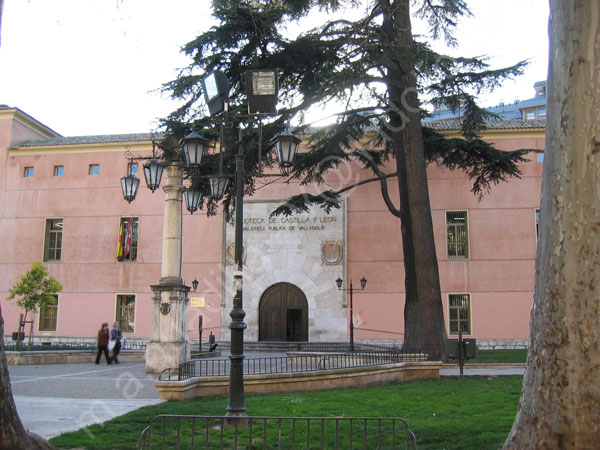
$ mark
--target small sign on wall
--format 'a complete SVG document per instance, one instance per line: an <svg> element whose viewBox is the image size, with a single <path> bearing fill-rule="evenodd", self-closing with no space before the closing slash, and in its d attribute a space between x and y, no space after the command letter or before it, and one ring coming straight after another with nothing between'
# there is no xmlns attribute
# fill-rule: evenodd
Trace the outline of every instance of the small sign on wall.
<svg viewBox="0 0 600 450"><path fill-rule="evenodd" d="M204 308L205 306L205 297L192 297L190 300L190 307L195 308Z"/></svg>

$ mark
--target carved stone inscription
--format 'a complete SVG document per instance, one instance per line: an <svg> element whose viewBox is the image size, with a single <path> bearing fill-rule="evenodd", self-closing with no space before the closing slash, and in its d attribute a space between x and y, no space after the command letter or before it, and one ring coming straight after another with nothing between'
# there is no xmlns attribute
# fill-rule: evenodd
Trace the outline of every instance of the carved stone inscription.
<svg viewBox="0 0 600 450"><path fill-rule="evenodd" d="M308 316L308 340L342 341L346 339L347 325L347 313L344 294L336 288L335 281L338 277L345 278L345 257L346 213L345 204L327 214L319 209L289 217L270 217L271 212L281 204L284 200L263 200L247 199L244 205L244 247L243 273L244 283L243 304L246 314L245 321L247 325L245 340L259 340L259 301L269 289L279 283L288 283L306 296ZM234 241L234 226L228 223L225 227L224 251L225 274L222 310L222 336L229 336L227 325L230 321L228 313L232 305L233 266L226 262L231 260L227 246Z"/></svg>
<svg viewBox="0 0 600 450"><path fill-rule="evenodd" d="M248 217L244 218L244 232L262 232L267 231L271 232L284 231L324 231L329 224L335 224L338 219L334 216L311 217L302 216L298 217Z"/></svg>

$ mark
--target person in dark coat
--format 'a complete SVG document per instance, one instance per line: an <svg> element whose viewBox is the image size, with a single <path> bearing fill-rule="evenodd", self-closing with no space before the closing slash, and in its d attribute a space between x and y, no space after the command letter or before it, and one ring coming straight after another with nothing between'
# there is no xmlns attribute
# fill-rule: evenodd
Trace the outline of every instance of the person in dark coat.
<svg viewBox="0 0 600 450"><path fill-rule="evenodd" d="M122 331L119 326L119 322L115 321L112 329L110 332L110 339L116 341L113 350L113 355L111 361L119 365L118 356L121 349L123 336Z"/></svg>
<svg viewBox="0 0 600 450"><path fill-rule="evenodd" d="M97 355L95 363L99 364L101 357L102 353L104 353L107 363L107 364L111 364L111 360L108 351L109 335L108 323L103 323L100 330L98 331L97 344L98 348Z"/></svg>

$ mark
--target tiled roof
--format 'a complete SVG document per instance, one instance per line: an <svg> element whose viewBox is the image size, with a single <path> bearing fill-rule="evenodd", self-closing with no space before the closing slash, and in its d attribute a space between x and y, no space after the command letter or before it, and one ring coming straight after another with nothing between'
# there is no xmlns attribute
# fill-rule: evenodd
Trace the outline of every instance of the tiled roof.
<svg viewBox="0 0 600 450"><path fill-rule="evenodd" d="M485 110L497 115L502 119L517 119L523 117L523 110L530 108L539 107L547 104L547 97L545 91L536 89L536 95L532 98L525 100L517 100L512 103L502 103L498 105L484 108ZM453 111L447 108L437 111L430 117L424 120L426 122L441 120L446 120L456 118L462 115L464 111L461 113L460 109L457 111ZM546 81L539 81L534 84L534 88L546 86Z"/></svg>
<svg viewBox="0 0 600 450"><path fill-rule="evenodd" d="M154 139L160 139L162 136L152 133L135 133L131 134L100 135L90 136L55 137L50 139L35 141L31 141L25 142L19 145L20 148L27 147L63 146L118 143L150 141Z"/></svg>
<svg viewBox="0 0 600 450"><path fill-rule="evenodd" d="M502 120L492 120L484 121L488 130L517 129L545 128L546 124L546 119L540 119L526 120L522 119L506 119ZM423 124L423 125L438 131L452 131L461 129L461 121L457 119L452 120L435 122L428 122Z"/></svg>

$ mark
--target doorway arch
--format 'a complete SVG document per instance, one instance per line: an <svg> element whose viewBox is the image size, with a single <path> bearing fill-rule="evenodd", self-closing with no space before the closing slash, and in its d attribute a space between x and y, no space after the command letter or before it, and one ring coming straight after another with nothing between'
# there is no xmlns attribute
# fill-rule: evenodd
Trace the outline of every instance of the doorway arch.
<svg viewBox="0 0 600 450"><path fill-rule="evenodd" d="M259 341L308 341L308 303L305 295L298 287L290 283L282 282L272 286L265 291L260 300L259 307Z"/></svg>

